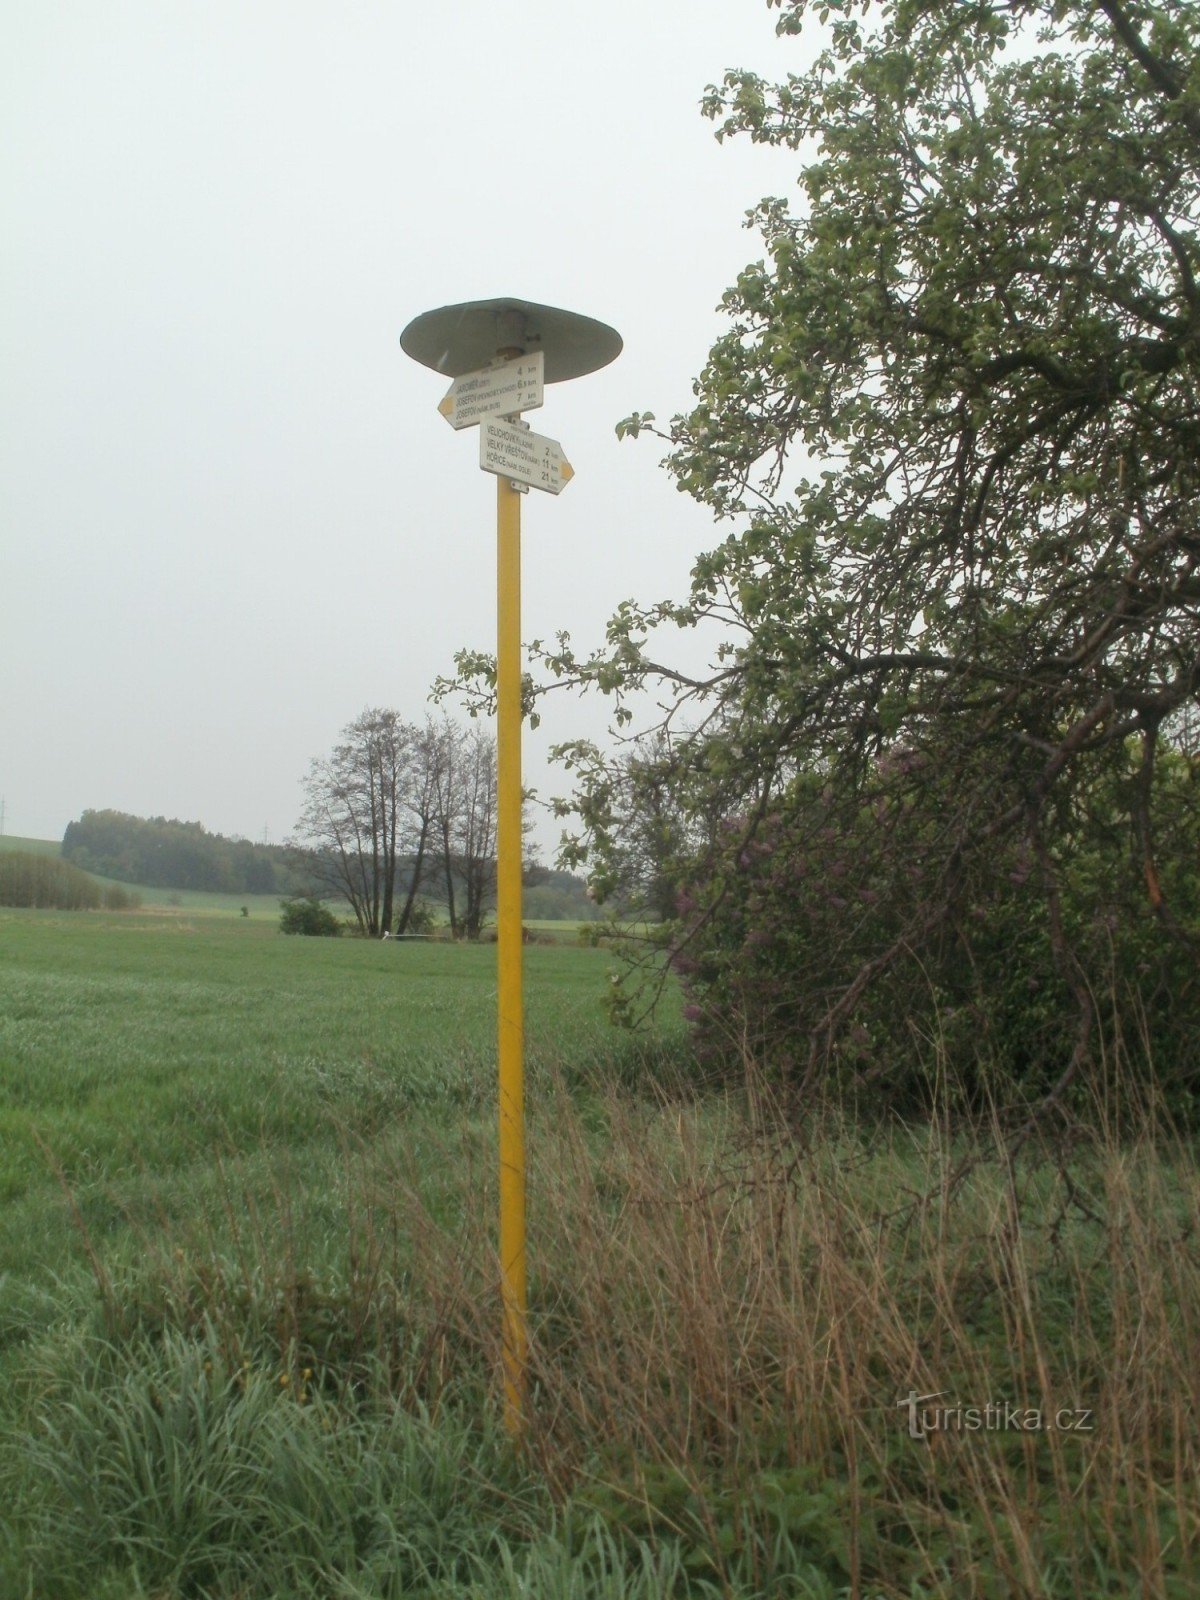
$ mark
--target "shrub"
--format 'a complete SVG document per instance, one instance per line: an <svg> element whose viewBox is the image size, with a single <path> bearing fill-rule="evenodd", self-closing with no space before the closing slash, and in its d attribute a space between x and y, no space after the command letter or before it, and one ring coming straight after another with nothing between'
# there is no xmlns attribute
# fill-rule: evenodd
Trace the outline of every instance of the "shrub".
<svg viewBox="0 0 1200 1600"><path fill-rule="evenodd" d="M436 926L436 919L431 907L425 901L415 901L411 908L404 931L414 935L432 935Z"/></svg>
<svg viewBox="0 0 1200 1600"><path fill-rule="evenodd" d="M28 908L50 908L63 910L96 909L101 904L101 889L94 879L80 869L57 858L19 851L0 855L0 904Z"/></svg>
<svg viewBox="0 0 1200 1600"><path fill-rule="evenodd" d="M103 891L103 905L106 910L134 910L140 908L142 900L139 894L118 884L109 884Z"/></svg>
<svg viewBox="0 0 1200 1600"><path fill-rule="evenodd" d="M285 934L325 937L338 937L342 930L340 921L320 900L311 896L292 896L281 901L280 931Z"/></svg>
<svg viewBox="0 0 1200 1600"><path fill-rule="evenodd" d="M1190 938L1172 936L1148 899L1142 849L1122 814L1122 794L1134 780L1131 765L1114 759L1102 777L1063 802L1043 856L1016 830L973 851L932 824L941 792L934 775L901 756L880 771L856 807L810 779L798 779L753 832L736 820L681 898L672 962L682 982L696 1050L711 1064L723 1059L738 1070L747 1056L778 1082L870 1083L874 1103L924 1104L937 1061L953 1061L959 1085L977 1098L1042 1096L1077 1059L1083 1068L1141 1075L1155 1062L1159 1084L1177 1114L1190 1121L1197 1113L1193 1049L1200 997L1193 942L1200 925L1200 881L1193 857L1200 797L1184 759L1165 757L1156 833L1156 883ZM1081 1045L1081 1005L1090 1010Z"/></svg>

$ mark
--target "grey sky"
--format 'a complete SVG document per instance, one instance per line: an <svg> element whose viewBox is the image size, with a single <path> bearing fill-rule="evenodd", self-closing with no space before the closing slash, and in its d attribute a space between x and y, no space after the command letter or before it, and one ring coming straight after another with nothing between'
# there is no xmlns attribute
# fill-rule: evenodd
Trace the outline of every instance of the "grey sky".
<svg viewBox="0 0 1200 1600"><path fill-rule="evenodd" d="M569 629L580 644L594 642L619 600L681 594L692 558L716 539L710 519L665 478L653 443L617 444L612 425L632 409L679 410L721 324L715 303L760 242L740 228L747 207L794 184L794 160L738 142L719 147L696 106L706 84L735 64L781 76L802 62L796 41L777 41L763 0L612 0L600 9L547 0L501 7L479 0L3 0L0 45L0 409L0 785L9 833L53 838L86 806L196 819L215 831L282 838L295 822L306 764L368 703L423 716L428 688L461 644L491 648L494 628L494 480L478 470L475 430L455 435L435 410L446 383L401 354L398 333L417 312L463 299L511 294L583 311L619 328L626 352L605 372L551 388L532 426L560 440L577 476L561 497L525 497L524 637ZM560 703L526 742L526 774L545 794L566 787L543 763L550 742L603 727L602 709Z"/></svg>

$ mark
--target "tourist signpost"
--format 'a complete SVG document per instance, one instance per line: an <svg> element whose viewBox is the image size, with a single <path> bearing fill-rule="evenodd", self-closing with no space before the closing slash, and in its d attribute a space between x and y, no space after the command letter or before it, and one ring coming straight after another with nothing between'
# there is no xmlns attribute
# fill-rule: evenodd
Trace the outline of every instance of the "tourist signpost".
<svg viewBox="0 0 1200 1600"><path fill-rule="evenodd" d="M525 1425L527 1379L522 934L521 900L522 850L520 592L520 495L531 487L557 495L574 474L557 441L529 431L519 413L543 405L543 385L579 377L613 361L623 348L620 336L605 323L557 308L507 297L448 306L419 315L403 331L400 345L410 357L454 380L438 408L455 429L480 424L480 468L497 475L497 905L500 1218L499 1225L505 1418L509 1432L519 1437Z"/></svg>

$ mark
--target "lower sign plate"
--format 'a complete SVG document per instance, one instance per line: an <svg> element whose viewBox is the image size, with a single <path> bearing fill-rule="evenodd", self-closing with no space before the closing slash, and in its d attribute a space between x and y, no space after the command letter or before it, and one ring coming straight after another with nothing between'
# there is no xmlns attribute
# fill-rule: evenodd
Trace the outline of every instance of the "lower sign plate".
<svg viewBox="0 0 1200 1600"><path fill-rule="evenodd" d="M573 470L567 462L557 441L493 418L486 418L480 424L480 465L482 469L557 495L573 475Z"/></svg>

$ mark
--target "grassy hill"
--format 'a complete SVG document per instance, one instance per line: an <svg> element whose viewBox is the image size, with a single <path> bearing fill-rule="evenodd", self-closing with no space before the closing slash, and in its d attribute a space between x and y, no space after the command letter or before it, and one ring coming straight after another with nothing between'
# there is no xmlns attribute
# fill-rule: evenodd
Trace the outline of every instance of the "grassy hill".
<svg viewBox="0 0 1200 1600"><path fill-rule="evenodd" d="M0 835L0 851L16 851L53 857L58 857L61 853L61 844L57 841L34 839L11 835Z"/></svg>
<svg viewBox="0 0 1200 1600"><path fill-rule="evenodd" d="M244 905L251 918L267 918L277 920L279 913L279 895L224 894L204 891L182 890L123 883L118 886L131 891L140 897L143 910L163 913L176 911L194 915L219 915L241 917ZM36 839L4 834L0 839L0 850L27 853L57 858L62 855L60 841ZM90 874L103 888L117 881L96 874Z"/></svg>

